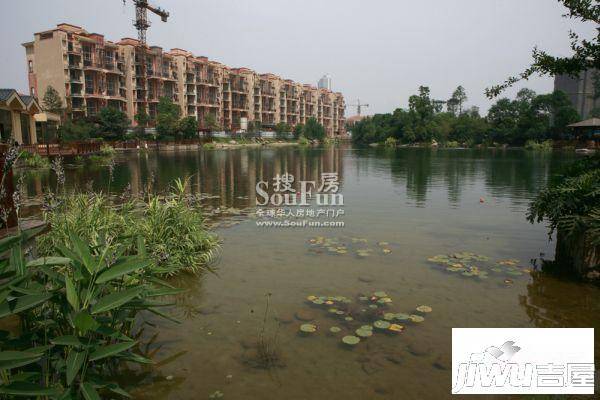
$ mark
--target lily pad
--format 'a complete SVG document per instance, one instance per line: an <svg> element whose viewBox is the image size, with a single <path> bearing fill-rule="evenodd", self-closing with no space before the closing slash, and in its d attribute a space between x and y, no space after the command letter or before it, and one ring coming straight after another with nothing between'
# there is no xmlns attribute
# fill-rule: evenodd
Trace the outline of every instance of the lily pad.
<svg viewBox="0 0 600 400"><path fill-rule="evenodd" d="M368 330L372 330L373 328L373 326L371 325L363 325L359 328L361 329Z"/></svg>
<svg viewBox="0 0 600 400"><path fill-rule="evenodd" d="M373 331L370 329L364 329L360 328L355 331L356 336L363 338L367 338L372 336L373 335Z"/></svg>
<svg viewBox="0 0 600 400"><path fill-rule="evenodd" d="M432 308L428 306L424 305L421 305L416 308L417 311L424 313L428 313L432 312Z"/></svg>
<svg viewBox="0 0 600 400"><path fill-rule="evenodd" d="M406 321L410 320L410 316L409 314L401 313L396 313L395 315L395 319L401 321Z"/></svg>
<svg viewBox="0 0 600 400"><path fill-rule="evenodd" d="M392 253L392 250L387 248L385 248L381 251L385 254L389 254Z"/></svg>
<svg viewBox="0 0 600 400"><path fill-rule="evenodd" d="M350 335L348 336L343 337L342 342L348 345L352 346L357 345L360 341L360 337Z"/></svg>
<svg viewBox="0 0 600 400"><path fill-rule="evenodd" d="M394 319L395 319L396 314L392 313L384 313L383 317L385 320L390 321Z"/></svg>
<svg viewBox="0 0 600 400"><path fill-rule="evenodd" d="M378 300L377 303L382 304L387 304L392 303L392 302L391 298L387 297L383 297Z"/></svg>
<svg viewBox="0 0 600 400"><path fill-rule="evenodd" d="M373 296L380 298L388 297L387 293L383 291L378 291L373 293Z"/></svg>
<svg viewBox="0 0 600 400"><path fill-rule="evenodd" d="M345 321L350 322L354 320L354 318L349 316L348 316L344 318Z"/></svg>
<svg viewBox="0 0 600 400"><path fill-rule="evenodd" d="M316 332L317 328L317 326L313 324L304 324L300 326L300 331L306 333L312 333Z"/></svg>
<svg viewBox="0 0 600 400"><path fill-rule="evenodd" d="M387 321L383 320L378 320L373 323L373 326L378 329L388 329L391 325L391 323Z"/></svg>
<svg viewBox="0 0 600 400"><path fill-rule="evenodd" d="M410 320L415 323L420 323L424 321L425 320L424 317L417 315L410 315Z"/></svg>
<svg viewBox="0 0 600 400"><path fill-rule="evenodd" d="M330 328L330 332L336 334L334 333L339 333L341 330L341 328L334 326Z"/></svg>
<svg viewBox="0 0 600 400"><path fill-rule="evenodd" d="M312 300L313 304L317 305L321 305L325 303L322 299L316 298L318 299Z"/></svg>
<svg viewBox="0 0 600 400"><path fill-rule="evenodd" d="M389 328L387 329L390 331L396 333L402 332L404 330L404 326L397 324L391 324Z"/></svg>
<svg viewBox="0 0 600 400"><path fill-rule="evenodd" d="M371 304L370 303L369 308L373 309L377 309L379 307L375 304Z"/></svg>

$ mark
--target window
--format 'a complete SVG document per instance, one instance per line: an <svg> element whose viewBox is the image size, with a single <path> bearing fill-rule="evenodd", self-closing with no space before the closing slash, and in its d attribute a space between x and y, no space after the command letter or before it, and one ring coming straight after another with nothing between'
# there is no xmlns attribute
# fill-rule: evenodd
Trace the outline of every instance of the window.
<svg viewBox="0 0 600 400"><path fill-rule="evenodd" d="M28 62L28 67L29 73L33 73L33 62L34 61L30 60Z"/></svg>

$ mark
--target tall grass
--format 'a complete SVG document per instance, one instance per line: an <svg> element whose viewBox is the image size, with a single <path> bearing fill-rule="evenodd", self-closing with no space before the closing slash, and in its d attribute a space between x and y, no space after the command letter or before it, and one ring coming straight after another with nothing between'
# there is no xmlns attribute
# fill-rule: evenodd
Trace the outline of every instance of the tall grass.
<svg viewBox="0 0 600 400"><path fill-rule="evenodd" d="M172 275L182 271L197 272L210 269L212 264L218 256L220 247L216 236L206 230L202 211L185 198L186 183L181 183L164 196L150 195L144 199L132 199L120 204L115 204L105 195L97 193L70 193L52 200L46 207L44 218L52 227L51 231L37 240L38 250L41 255L51 255L58 246L63 246L69 242L69 234L74 232L94 248L106 245L112 248L122 244L126 250L126 254L135 250L138 238L143 239L155 273Z"/></svg>

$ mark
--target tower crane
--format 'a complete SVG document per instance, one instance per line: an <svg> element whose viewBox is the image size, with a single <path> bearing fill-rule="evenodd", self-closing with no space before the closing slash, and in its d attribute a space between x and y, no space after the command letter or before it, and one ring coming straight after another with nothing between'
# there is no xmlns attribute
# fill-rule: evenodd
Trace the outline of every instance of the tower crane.
<svg viewBox="0 0 600 400"><path fill-rule="evenodd" d="M348 107L356 107L357 109L357 115L360 116L363 107L369 107L369 104L361 103L359 98L358 100L357 98L357 103L353 104L349 104L345 106Z"/></svg>
<svg viewBox="0 0 600 400"><path fill-rule="evenodd" d="M146 62L146 52L147 48L146 35L147 31L151 24L148 19L147 10L159 16L163 22L167 22L170 15L167 11L158 7L149 4L147 0L132 0L136 11L136 18L134 21L134 26L138 32L138 39L140 43L138 54L140 69L140 74L139 72L140 80L139 85L145 88L146 84L147 67ZM126 5L126 0L123 0L123 5Z"/></svg>

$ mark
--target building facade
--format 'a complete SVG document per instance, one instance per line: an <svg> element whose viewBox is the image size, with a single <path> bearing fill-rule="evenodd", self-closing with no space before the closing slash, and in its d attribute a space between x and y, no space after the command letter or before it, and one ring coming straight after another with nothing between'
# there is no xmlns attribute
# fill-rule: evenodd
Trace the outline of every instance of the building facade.
<svg viewBox="0 0 600 400"><path fill-rule="evenodd" d="M568 96L571 102L582 118L586 119L590 117L590 112L595 109L600 108L600 93L597 93L595 87L595 80L600 78L600 71L596 70L587 70L575 78L567 75L560 75L555 77L554 90L559 90L565 92Z"/></svg>
<svg viewBox="0 0 600 400"><path fill-rule="evenodd" d="M77 26L60 23L55 29L36 33L32 42L24 43L31 96L42 97L49 85L56 89L66 105L67 114L74 118L95 116L102 107L114 107L126 113L132 124L136 125L135 116L143 111L149 115L152 124L156 117L158 101L162 97L167 97L180 106L182 116L191 116L197 119L200 130L208 130L217 126L226 131L245 130L249 123L268 131L281 122L293 126L304 123L313 116L323 125L329 138L345 134L345 102L342 93L294 82L270 73L262 74L246 68L232 68L179 48L166 51L157 46L146 47L145 52L137 39L125 38L117 42L107 41L103 35L88 32Z"/></svg>
<svg viewBox="0 0 600 400"><path fill-rule="evenodd" d="M0 89L0 141L3 143L12 143L16 142L22 145L37 144L37 137L35 115L40 113L40 108L37 102L33 96L19 94L15 89Z"/></svg>

